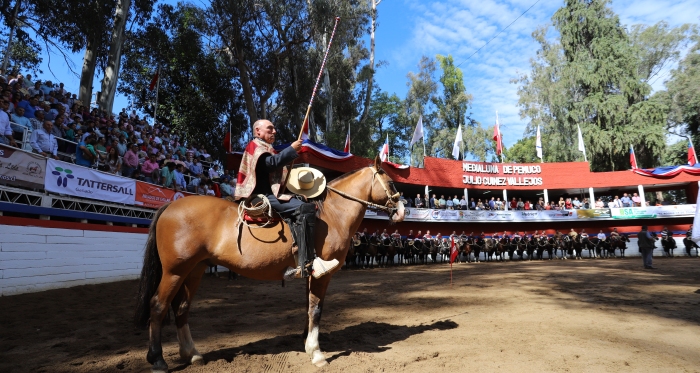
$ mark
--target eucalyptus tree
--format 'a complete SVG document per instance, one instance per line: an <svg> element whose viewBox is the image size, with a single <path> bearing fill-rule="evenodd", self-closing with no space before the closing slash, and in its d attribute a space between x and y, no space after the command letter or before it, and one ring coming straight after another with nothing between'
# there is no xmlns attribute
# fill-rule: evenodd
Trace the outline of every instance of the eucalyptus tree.
<svg viewBox="0 0 700 373"><path fill-rule="evenodd" d="M632 143L635 147L640 165L650 166L656 163L663 152L667 107L659 100L650 100L651 86L646 81L661 59L639 57L651 57L650 53L645 54L633 45L627 32L609 6L608 0L566 0L565 5L552 16L553 27L559 35L558 42L548 40L546 26L539 29L532 35L540 45L536 58L531 61L532 70L529 76L522 76L518 81L521 85L519 89L521 116L530 118L528 133L533 134L537 125L542 125L543 139L549 150L545 156L547 161L571 161L583 159L583 155L577 149L577 127L581 127L592 170L612 170L628 168L628 150ZM641 61L647 61L647 67L643 69Z"/></svg>
<svg viewBox="0 0 700 373"><path fill-rule="evenodd" d="M669 121L669 128L676 133L691 135L696 145L700 139L700 36L694 34L693 38L694 44L690 49L685 57L679 62L678 67L671 72L671 77L666 83L667 91L659 94L660 98L670 106Z"/></svg>

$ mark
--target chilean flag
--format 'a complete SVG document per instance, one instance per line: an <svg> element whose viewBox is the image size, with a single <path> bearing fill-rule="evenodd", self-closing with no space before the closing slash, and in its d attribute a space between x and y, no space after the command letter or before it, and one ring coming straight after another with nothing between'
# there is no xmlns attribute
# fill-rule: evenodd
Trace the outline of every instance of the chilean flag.
<svg viewBox="0 0 700 373"><path fill-rule="evenodd" d="M692 141L689 141L688 152L688 163L690 166L694 166L698 162L697 155L696 155Z"/></svg>
<svg viewBox="0 0 700 373"><path fill-rule="evenodd" d="M387 133L387 136L386 141L384 144L380 152L380 158L382 162L384 162L388 161L389 155L388 135Z"/></svg>
<svg viewBox="0 0 700 373"><path fill-rule="evenodd" d="M631 167L633 170L638 168L637 164L636 159L632 145L630 147L630 161Z"/></svg>
<svg viewBox="0 0 700 373"><path fill-rule="evenodd" d="M456 246L455 244L454 237L451 238L450 257L450 264L452 264L456 259L458 255L458 251Z"/></svg>
<svg viewBox="0 0 700 373"><path fill-rule="evenodd" d="M348 131L344 147L344 152L346 153L350 153L350 147L351 143L350 134L350 128L348 125Z"/></svg>
<svg viewBox="0 0 700 373"><path fill-rule="evenodd" d="M500 131L500 126L498 118L498 113L496 113L497 118L496 119L496 123L494 129L494 134L493 138L496 143L496 151L497 155L501 155L502 153L502 135Z"/></svg>

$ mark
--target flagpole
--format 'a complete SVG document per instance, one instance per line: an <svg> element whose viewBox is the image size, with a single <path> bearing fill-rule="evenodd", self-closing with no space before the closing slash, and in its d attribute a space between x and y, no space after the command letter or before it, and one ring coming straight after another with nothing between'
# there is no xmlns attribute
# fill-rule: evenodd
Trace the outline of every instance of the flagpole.
<svg viewBox="0 0 700 373"><path fill-rule="evenodd" d="M161 69L160 64L158 67L157 77L158 76L156 88L156 95L155 100L154 111L153 120L154 118L153 125L155 126L157 118L158 99L159 93L159 85L161 77L160 73Z"/></svg>

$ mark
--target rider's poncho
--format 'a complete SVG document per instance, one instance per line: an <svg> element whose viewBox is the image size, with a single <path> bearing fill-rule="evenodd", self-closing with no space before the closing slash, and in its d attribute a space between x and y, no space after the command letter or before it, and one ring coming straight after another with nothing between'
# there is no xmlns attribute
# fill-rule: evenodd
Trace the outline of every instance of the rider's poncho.
<svg viewBox="0 0 700 373"><path fill-rule="evenodd" d="M245 199L249 197L254 190L256 185L256 165L261 155L266 154L271 154L273 155L277 153L271 145L260 139L254 138L247 146L244 152L240 165L235 192L235 199ZM269 178L270 183L273 194L280 200L287 201L293 196L286 194L279 195L280 186L286 178L287 170L284 166L274 172L270 173Z"/></svg>

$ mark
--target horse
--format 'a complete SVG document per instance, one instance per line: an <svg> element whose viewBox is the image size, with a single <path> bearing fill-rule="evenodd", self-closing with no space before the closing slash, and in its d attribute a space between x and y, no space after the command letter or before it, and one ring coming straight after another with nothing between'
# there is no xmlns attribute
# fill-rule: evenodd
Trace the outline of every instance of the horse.
<svg viewBox="0 0 700 373"><path fill-rule="evenodd" d="M625 258L625 251L627 248L626 243L630 242L629 238L627 234L623 234L616 238L612 238L610 247L611 246L610 250L612 251L612 255L614 256L616 255L614 253L616 249L619 249L621 253L621 258Z"/></svg>
<svg viewBox="0 0 700 373"><path fill-rule="evenodd" d="M458 248L458 257L459 263L463 263L462 257L466 257L466 261L471 264L472 240L470 237L465 236L461 236L457 242Z"/></svg>
<svg viewBox="0 0 700 373"><path fill-rule="evenodd" d="M540 238L539 244L540 249L538 249L538 258L543 261L543 255L545 251L548 255L548 260L552 260L554 256L555 241L554 237L549 237L545 235Z"/></svg>
<svg viewBox="0 0 700 373"><path fill-rule="evenodd" d="M480 255L482 251L485 251L485 243L484 239L480 237L475 237L477 238L472 238L473 243L470 245L475 257L475 262L480 262Z"/></svg>
<svg viewBox="0 0 700 373"><path fill-rule="evenodd" d="M389 252L391 245L391 239L389 235L385 238L381 238L381 244L378 248L378 253L377 257L378 261L378 267L387 267L389 259L388 261ZM393 259L393 254L392 257Z"/></svg>
<svg viewBox="0 0 700 373"><path fill-rule="evenodd" d="M588 250L589 252L589 258L591 258L595 259L596 257L595 253L596 245L591 239L593 239L597 240L597 236L592 238L589 236L582 236L580 239L582 246L582 251L584 250Z"/></svg>
<svg viewBox="0 0 700 373"><path fill-rule="evenodd" d="M692 257L691 253L693 248L697 249L696 250L696 257L700 256L700 246L699 246L691 239L689 235L688 235L683 239L683 243L685 247L686 252L689 257Z"/></svg>
<svg viewBox="0 0 700 373"><path fill-rule="evenodd" d="M571 248L571 238L567 235L561 235L557 241L557 246L562 252L562 260L567 260L568 256L573 254L573 252ZM555 253L556 255L556 250Z"/></svg>
<svg viewBox="0 0 700 373"><path fill-rule="evenodd" d="M169 369L162 353L161 330L171 305L175 315L180 357L191 364L203 364L203 357L194 346L188 323L189 308L208 264L222 265L250 279L281 281L287 268L297 266L293 251L293 244L289 226L284 221L276 221L264 228L256 229L239 223L238 204L210 196L191 196L165 204L156 213L150 227L146 244L134 320L137 325L149 328L149 345L146 357L155 372L165 372ZM381 168L381 161L377 157L373 165L346 174L328 183L327 189L316 202L318 218L316 222L315 246L318 257L328 260L344 260L349 248L351 232L356 232L368 207L388 212L391 222L404 221L404 209L391 179ZM305 330L305 351L310 355L312 364L322 366L328 364L318 342L322 311L327 289L333 274L340 270L339 266L320 278L306 277L308 321Z"/></svg>
<svg viewBox="0 0 700 373"><path fill-rule="evenodd" d="M441 263L444 263L449 260L451 252L451 241L447 239L443 239L440 248L439 253L441 256Z"/></svg>
<svg viewBox="0 0 700 373"><path fill-rule="evenodd" d="M355 247L355 265L359 268L364 268L365 266L364 262L365 262L368 249L369 245L369 240L368 235L365 234L360 237L360 244Z"/></svg>
<svg viewBox="0 0 700 373"><path fill-rule="evenodd" d="M404 243L400 236L392 238L392 250L396 253L397 262L394 262L394 258L393 256L389 258L392 263L392 265L396 264L401 265L404 259L406 250Z"/></svg>
<svg viewBox="0 0 700 373"><path fill-rule="evenodd" d="M600 258L601 252L601 244L600 246L601 241L598 237L594 236L588 238L589 246L587 247L589 251L589 257L593 258L594 259Z"/></svg>
<svg viewBox="0 0 700 373"><path fill-rule="evenodd" d="M406 261L407 264L415 264L415 260L416 256L418 253L419 249L416 245L418 244L417 240L413 239L407 239L406 241L406 245L404 257Z"/></svg>
<svg viewBox="0 0 700 373"><path fill-rule="evenodd" d="M381 244L379 237L375 235L371 235L369 239L369 243L367 248L366 255L364 259L368 261L368 267L373 270L375 262L379 265L378 259L379 257L379 248Z"/></svg>
<svg viewBox="0 0 700 373"><path fill-rule="evenodd" d="M573 252L575 260L582 259L582 253L584 246L582 242L582 240L581 235L577 235L572 238L570 245Z"/></svg>
<svg viewBox="0 0 700 373"><path fill-rule="evenodd" d="M666 236L661 238L661 242L664 253L665 252L666 256L673 257L674 255L673 250L677 248L677 244L675 240L672 235L670 233Z"/></svg>
<svg viewBox="0 0 700 373"><path fill-rule="evenodd" d="M493 255L494 255L496 251L497 241L494 239L490 238L486 238L484 241L484 247L485 259L487 262L493 260Z"/></svg>
<svg viewBox="0 0 700 373"><path fill-rule="evenodd" d="M357 265L356 264L355 262L356 258L356 253L358 248L361 244L361 240L359 238L357 234L351 238L351 243L350 243L348 251L346 255L345 264L345 268L349 268L351 264Z"/></svg>
<svg viewBox="0 0 700 373"><path fill-rule="evenodd" d="M538 245L537 244L537 239L533 236L530 237L524 240L526 240L525 251L528 257L528 261L532 261L535 255L535 251Z"/></svg>
<svg viewBox="0 0 700 373"><path fill-rule="evenodd" d="M395 258L398 254L400 259L403 255L403 250L399 256L399 250L402 250L402 243L400 237L395 238L391 238L389 244L387 248L387 253L385 259L385 266L388 266L390 263L393 267L395 264Z"/></svg>

